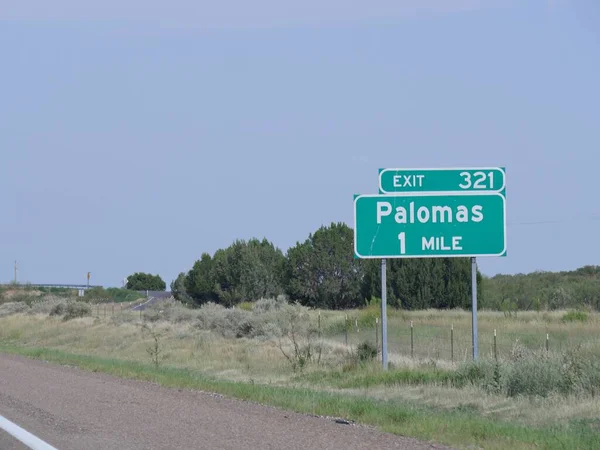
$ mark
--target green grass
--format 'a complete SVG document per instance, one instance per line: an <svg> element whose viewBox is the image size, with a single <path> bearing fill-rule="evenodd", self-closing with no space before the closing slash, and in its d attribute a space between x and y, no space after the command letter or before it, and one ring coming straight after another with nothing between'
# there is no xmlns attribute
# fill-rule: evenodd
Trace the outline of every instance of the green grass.
<svg viewBox="0 0 600 450"><path fill-rule="evenodd" d="M319 391L307 388L278 387L269 385L226 381L211 378L192 370L165 366L156 368L149 364L92 356L75 355L67 352L37 347L24 348L14 345L0 344L0 351L65 365L72 365L91 372L103 372L114 376L158 383L166 387L207 390L242 399L284 408L304 413L346 418L360 423L378 426L381 430L422 439L435 441L460 448L465 448L474 445L488 449L528 448L545 449L592 449L600 447L600 436L597 420L573 420L567 425L540 428L526 427L479 416L466 404L457 405L453 411L441 411L404 402L378 400L361 396ZM443 372L432 371L428 376L444 378ZM400 375L383 374L378 377L406 377L399 371ZM360 385L367 380L354 380L355 384Z"/></svg>
<svg viewBox="0 0 600 450"><path fill-rule="evenodd" d="M383 386L406 385L410 386L429 385L448 385L453 386L464 385L463 377L455 371L434 369L411 369L403 368L386 371L379 370L374 368L372 371L343 371L321 370L299 375L293 381L311 383L343 389L364 388L368 388L378 386Z"/></svg>
<svg viewBox="0 0 600 450"><path fill-rule="evenodd" d="M564 322L586 322L589 320L589 316L586 312L582 311L573 310L568 312L563 315L562 320Z"/></svg>

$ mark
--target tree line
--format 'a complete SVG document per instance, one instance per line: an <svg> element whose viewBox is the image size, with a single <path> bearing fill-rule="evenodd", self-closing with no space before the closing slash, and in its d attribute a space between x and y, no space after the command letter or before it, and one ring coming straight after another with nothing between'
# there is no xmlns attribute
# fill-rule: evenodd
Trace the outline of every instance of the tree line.
<svg viewBox="0 0 600 450"><path fill-rule="evenodd" d="M182 272L170 286L175 298L191 305L200 305L209 301L229 306L244 302L285 294L292 300L308 306L330 309L356 308L381 297L380 260L354 259L352 229L342 223L333 223L310 234L304 242L299 242L285 254L266 239L237 240L227 248L218 250L212 255L204 252L188 272ZM600 310L600 266L585 266L576 270L559 272L536 272L527 274L484 276L478 273L478 304L480 308L508 311L527 310L550 310L570 308L583 308ZM393 307L406 309L445 308L471 309L471 268L469 258L419 258L415 259L388 259L387 264L387 283L388 303ZM127 288L139 291L148 290L164 290L167 284L157 275L135 273L128 278Z"/></svg>
<svg viewBox="0 0 600 450"><path fill-rule="evenodd" d="M205 251L188 272L182 272L171 284L171 290L176 299L192 305L200 305L207 302L215 302L229 307L244 302L285 294L292 300L307 306L329 309L343 309L364 306L367 301L381 296L381 277L380 260L355 259L353 248L353 229L342 223L333 223L328 226L322 226L303 242L299 242L285 254L266 239L237 240L227 248L217 250L212 256ZM469 258L423 258L419 259L390 259L387 264L387 287L388 303L393 307L407 309L471 307L471 267ZM483 301L483 292L479 283L478 295ZM480 282L482 278L478 272L477 276Z"/></svg>
<svg viewBox="0 0 600 450"><path fill-rule="evenodd" d="M600 310L600 266L584 266L575 270L556 272L539 271L527 274L505 275L497 275L490 278L484 277L485 306L490 309L509 311L524 310L552 310L570 308L583 308L595 310Z"/></svg>

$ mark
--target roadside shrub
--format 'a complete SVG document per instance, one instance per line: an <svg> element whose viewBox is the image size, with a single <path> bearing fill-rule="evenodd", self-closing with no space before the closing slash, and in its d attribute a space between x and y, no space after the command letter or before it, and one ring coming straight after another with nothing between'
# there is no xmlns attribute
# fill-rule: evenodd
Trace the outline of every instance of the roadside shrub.
<svg viewBox="0 0 600 450"><path fill-rule="evenodd" d="M353 326L353 319L350 317L340 317L335 320L330 322L325 328L323 333L330 335L335 335L344 333L347 330L351 330Z"/></svg>
<svg viewBox="0 0 600 450"><path fill-rule="evenodd" d="M367 306L361 310L360 310L358 318L358 324L360 328L373 328L375 325L376 319L381 316L381 300L377 298L372 298L371 302L367 302Z"/></svg>
<svg viewBox="0 0 600 450"><path fill-rule="evenodd" d="M226 338L234 338L249 337L254 329L254 325L251 319L251 312L239 309L228 309L220 305L210 302L201 306L197 313L198 320L196 326L201 329L212 331Z"/></svg>
<svg viewBox="0 0 600 450"><path fill-rule="evenodd" d="M157 370L162 362L166 357L163 346L162 341L163 334L157 330L153 327L149 327L146 323L141 326L142 332L146 332L151 335L152 343L146 349L149 356L153 365L154 365Z"/></svg>
<svg viewBox="0 0 600 450"><path fill-rule="evenodd" d="M477 362L471 361L462 364L458 369L456 373L456 377L454 383L456 387L462 387L466 385L473 385L483 387L492 379L493 368L489 361L482 360Z"/></svg>
<svg viewBox="0 0 600 450"><path fill-rule="evenodd" d="M252 308L252 312L256 314L263 314L271 312L276 312L281 310L289 305L287 298L283 294L276 297L278 298L273 298L261 299L256 302Z"/></svg>
<svg viewBox="0 0 600 450"><path fill-rule="evenodd" d="M220 332L226 337L232 337L239 338L252 336L251 335L254 329L254 325L251 317L251 313L247 311L238 309L233 309L225 311L225 329Z"/></svg>
<svg viewBox="0 0 600 450"><path fill-rule="evenodd" d="M366 364L374 360L378 353L378 351L374 344L369 341L364 341L359 344L355 348L348 351L345 351L343 360L342 369L343 372L348 372L353 371Z"/></svg>
<svg viewBox="0 0 600 450"><path fill-rule="evenodd" d="M3 317L16 314L22 313L30 309L25 303L19 302L9 302L0 305L0 317Z"/></svg>
<svg viewBox="0 0 600 450"><path fill-rule="evenodd" d="M221 334L226 327L226 321L225 316L226 308L221 305L212 302L208 302L199 307L196 325L199 329L215 331L217 334Z"/></svg>
<svg viewBox="0 0 600 450"><path fill-rule="evenodd" d="M67 304L65 310L63 319L66 320L88 316L90 316L92 312L89 304L81 302L72 302Z"/></svg>
<svg viewBox="0 0 600 450"><path fill-rule="evenodd" d="M595 396L600 392L600 362L597 361L597 355L584 351L580 346L564 353L560 361L560 365L562 374L561 390L563 394L570 394L574 393Z"/></svg>
<svg viewBox="0 0 600 450"><path fill-rule="evenodd" d="M273 339L278 338L282 336L282 331L279 326L275 323L270 321L260 320L255 320L255 326L252 332L251 337L261 340Z"/></svg>
<svg viewBox="0 0 600 450"><path fill-rule="evenodd" d="M466 363L459 368L456 374L455 387L461 387L467 384L478 386L488 392L509 397L548 397L555 394L564 395L573 395L595 396L600 393L600 364L592 352L577 348L561 354L548 354L544 351L528 350L516 345L512 358L507 360L495 362L485 360Z"/></svg>
<svg viewBox="0 0 600 450"><path fill-rule="evenodd" d="M111 315L109 318L109 323L115 326L121 326L125 324L130 324L135 322L139 320L139 316L135 315L123 314L114 314L116 315Z"/></svg>
<svg viewBox="0 0 600 450"><path fill-rule="evenodd" d="M49 313L50 316L61 316L65 313L66 309L66 304L64 303L58 303L52 307Z"/></svg>
<svg viewBox="0 0 600 450"><path fill-rule="evenodd" d="M33 303L29 311L26 312L29 314L50 314L53 309L59 304L65 304L67 300L65 298L57 297L49 295Z"/></svg>
<svg viewBox="0 0 600 450"><path fill-rule="evenodd" d="M276 299L262 299L254 303L251 311L238 308L232 309L210 302L203 304L199 309L195 310L197 321L195 325L199 329L211 331L226 338L275 338L282 337L289 328L289 313L297 308L306 313L306 308L295 305L290 305L285 297L280 296ZM301 320L308 321L308 315Z"/></svg>
<svg viewBox="0 0 600 450"><path fill-rule="evenodd" d="M288 361L294 371L302 371L308 364L313 363L320 364L323 350L322 342L318 339L318 331L311 322L306 308L299 305L289 305L281 311L276 316L278 326L281 331L281 336L278 340L278 346L283 355Z"/></svg>
<svg viewBox="0 0 600 450"><path fill-rule="evenodd" d="M68 320L81 317L90 316L92 312L90 305L86 303L82 302L74 301L76 302L60 303L53 306L49 314L51 316L63 316L63 320Z"/></svg>
<svg viewBox="0 0 600 450"><path fill-rule="evenodd" d="M246 302L242 302L237 305L237 308L242 309L240 310L251 311L253 308L253 302L247 301Z"/></svg>
<svg viewBox="0 0 600 450"><path fill-rule="evenodd" d="M198 311L187 307L179 301L162 301L154 304L144 311L144 316L147 321L151 322L155 322L159 320L163 320L175 323L182 323L194 321L198 316Z"/></svg>
<svg viewBox="0 0 600 450"><path fill-rule="evenodd" d="M576 310L572 310L564 314L561 320L565 323L574 322L584 322L588 321L589 317L587 313L583 311Z"/></svg>
<svg viewBox="0 0 600 450"><path fill-rule="evenodd" d="M31 293L27 291L23 291L16 294L11 297L11 302L20 302L25 304L28 306L30 306L35 302L39 300L40 296L39 293L37 296L35 293Z"/></svg>
<svg viewBox="0 0 600 450"><path fill-rule="evenodd" d="M364 341L357 346L357 357L359 362L365 362L370 361L377 357L378 351L377 347L373 343L369 341Z"/></svg>
<svg viewBox="0 0 600 450"><path fill-rule="evenodd" d="M559 361L555 358L548 358L542 355L537 355L531 354L527 357L506 365L506 373L504 376L504 390L508 397L525 396L533 396L546 397L551 393L556 391L561 382L561 373Z"/></svg>

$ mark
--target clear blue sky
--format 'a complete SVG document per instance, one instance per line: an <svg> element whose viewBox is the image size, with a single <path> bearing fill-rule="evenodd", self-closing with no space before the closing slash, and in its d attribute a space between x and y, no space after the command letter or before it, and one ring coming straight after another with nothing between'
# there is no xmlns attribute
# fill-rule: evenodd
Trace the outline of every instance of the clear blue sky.
<svg viewBox="0 0 600 450"><path fill-rule="evenodd" d="M479 259L484 274L573 269L588 264L600 264L600 188L600 5L594 1L425 0L352 2L338 0L289 2L271 0L206 2L175 0L168 2L104 0L92 7L78 0L35 1L3 0L0 9L0 198L3 213L0 222L0 282L11 280L14 259L19 260L21 281L85 283L86 272L92 271L92 283L117 287L128 273L141 271L160 274L168 284L205 252L212 252L239 239L266 237L285 251L323 224L340 221L353 225L352 194L376 192L378 167L505 166L507 171L508 257Z"/></svg>

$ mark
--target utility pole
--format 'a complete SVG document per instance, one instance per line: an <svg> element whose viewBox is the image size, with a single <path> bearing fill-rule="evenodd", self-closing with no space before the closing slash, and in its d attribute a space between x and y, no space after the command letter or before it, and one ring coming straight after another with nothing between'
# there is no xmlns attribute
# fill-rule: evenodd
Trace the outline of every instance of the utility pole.
<svg viewBox="0 0 600 450"><path fill-rule="evenodd" d="M14 266L14 283L17 284L17 277L18 265L16 260L15 259Z"/></svg>

